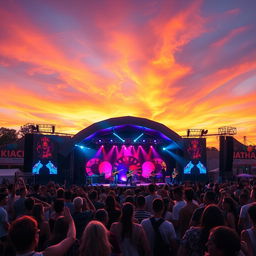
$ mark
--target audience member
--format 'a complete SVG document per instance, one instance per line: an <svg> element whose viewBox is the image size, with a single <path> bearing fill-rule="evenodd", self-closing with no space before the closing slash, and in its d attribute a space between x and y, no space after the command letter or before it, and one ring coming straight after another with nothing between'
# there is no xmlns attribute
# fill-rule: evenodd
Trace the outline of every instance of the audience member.
<svg viewBox="0 0 256 256"><path fill-rule="evenodd" d="M48 221L45 220L44 211L42 204L35 204L33 208L32 216L35 218L38 224L38 227L40 231L39 234L39 239L37 249L40 251L44 250L46 248L47 242L50 236L50 229Z"/></svg>
<svg viewBox="0 0 256 256"><path fill-rule="evenodd" d="M11 225L9 233L10 239L16 251L16 255L42 256L57 256L55 255L61 256L65 254L75 241L76 232L74 224L71 216L67 208L65 211L65 215L69 223L69 227L66 238L59 243L53 246L48 247L42 252L35 252L38 242L38 235L39 231L38 228L37 221L31 217L27 216L20 217L14 221Z"/></svg>
<svg viewBox="0 0 256 256"><path fill-rule="evenodd" d="M161 198L161 196L159 196L156 192L156 186L155 184L152 184L148 185L149 196L148 194L145 198L145 210L151 213L153 212L152 210L152 206L153 200L157 198Z"/></svg>
<svg viewBox="0 0 256 256"><path fill-rule="evenodd" d="M145 210L145 197L143 196L138 196L136 200L136 208L134 216L136 220L137 218L138 223L141 223L142 220L150 217L151 215L151 213Z"/></svg>
<svg viewBox="0 0 256 256"><path fill-rule="evenodd" d="M2 193L0 195L0 239L2 242L6 241L7 236L8 232L9 226L8 214L5 208L6 204L7 206L8 194Z"/></svg>
<svg viewBox="0 0 256 256"><path fill-rule="evenodd" d="M216 227L211 230L207 244L208 252L205 256L234 256L243 255L241 251L239 250L241 249L240 240L238 234L232 229L228 227L224 226L220 226Z"/></svg>
<svg viewBox="0 0 256 256"><path fill-rule="evenodd" d="M118 221L120 217L121 213L121 212L113 195L108 195L105 202L105 208L108 213L109 219L109 221L107 225L107 227L109 230L112 224L113 223Z"/></svg>
<svg viewBox="0 0 256 256"><path fill-rule="evenodd" d="M251 256L255 256L256 254L256 203L252 203L248 210L248 214L250 218L252 225L249 229L243 230L241 234L241 240L246 242L246 243L248 247L248 255Z"/></svg>
<svg viewBox="0 0 256 256"><path fill-rule="evenodd" d="M186 188L184 192L185 200L186 201L186 205L180 209L179 216L179 221L178 228L180 236L180 237L184 237L183 236L188 228L189 228L190 220L194 212L198 207L195 203L193 203L194 192L192 188Z"/></svg>
<svg viewBox="0 0 256 256"><path fill-rule="evenodd" d="M127 202L129 203L124 203L122 210L122 214L119 222L116 222L111 225L110 231L115 234L119 242L119 243L123 256L128 256L132 255L135 256L139 256L142 252L144 256L145 255L149 255L150 253L148 242L145 234L143 229L141 225L133 222L133 219L134 207L131 203Z"/></svg>
<svg viewBox="0 0 256 256"><path fill-rule="evenodd" d="M175 250L176 246L175 247L176 234L172 223L163 219L162 216L164 209L164 204L162 199L155 198L153 202L153 206L152 206L154 214L152 218L144 219L141 224L143 227L147 236L152 251L154 256L162 255L162 256L171 254L170 253L170 252Z"/></svg>
<svg viewBox="0 0 256 256"><path fill-rule="evenodd" d="M216 193L212 191L208 191L204 194L203 199L203 205L202 205L194 211L194 212L191 218L190 225L191 226L199 226L200 224L200 222L203 212L207 206L211 204L215 204L216 202Z"/></svg>
<svg viewBox="0 0 256 256"><path fill-rule="evenodd" d="M175 229L179 231L178 227L180 215L180 211L186 204L186 203L183 199L183 191L182 187L176 187L173 191L173 196L175 200L175 203L173 207L172 218L173 226L174 224ZM178 237L180 237L179 232L177 232Z"/></svg>
<svg viewBox="0 0 256 256"><path fill-rule="evenodd" d="M87 226L84 231L81 240L81 244L79 250L79 256L111 256L111 245L108 238L108 232L106 228L101 222L95 221L91 221Z"/></svg>
<svg viewBox="0 0 256 256"><path fill-rule="evenodd" d="M83 198L79 197L75 197L73 201L74 205L74 212L72 216L73 217L76 229L76 238L79 239L80 239L84 230L84 229L89 222L93 219L93 213L91 210L87 210L83 211L83 202L84 204Z"/></svg>
<svg viewBox="0 0 256 256"><path fill-rule="evenodd" d="M188 230L186 232L181 241L181 243L178 254L179 256L196 255L204 255L204 254L206 250L206 245L210 231L213 227L220 226L225 224L224 217L222 212L218 207L217 205L209 205L204 209L201 221L201 226L199 227L192 227Z"/></svg>

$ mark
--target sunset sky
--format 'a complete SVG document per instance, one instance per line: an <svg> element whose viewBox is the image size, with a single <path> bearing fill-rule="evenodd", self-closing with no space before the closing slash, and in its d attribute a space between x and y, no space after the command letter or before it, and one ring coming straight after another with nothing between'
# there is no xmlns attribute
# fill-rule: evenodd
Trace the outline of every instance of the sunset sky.
<svg viewBox="0 0 256 256"><path fill-rule="evenodd" d="M147 118L164 124L181 135L185 135L188 128L199 128L208 129L210 133L215 133L220 126L233 126L238 128L238 139L242 140L243 136L247 136L248 142L256 144L256 127L255 123L256 107L256 0L207 0L203 1L181 0L94 0L2 0L0 8L0 127L17 128L27 123L46 123L55 124L58 132L76 133L91 124L108 118L128 115ZM208 141L208 145L218 144L215 136Z"/></svg>

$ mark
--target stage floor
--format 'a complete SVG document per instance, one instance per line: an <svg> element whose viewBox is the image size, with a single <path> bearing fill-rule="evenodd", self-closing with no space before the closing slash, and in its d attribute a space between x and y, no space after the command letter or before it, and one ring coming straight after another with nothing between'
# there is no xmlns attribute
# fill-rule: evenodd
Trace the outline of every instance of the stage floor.
<svg viewBox="0 0 256 256"><path fill-rule="evenodd" d="M96 186L111 187L132 187L147 186L152 183L137 183L133 185L119 184L105 184L93 183L88 185L89 186ZM153 183L158 186L160 185L164 185L168 183Z"/></svg>

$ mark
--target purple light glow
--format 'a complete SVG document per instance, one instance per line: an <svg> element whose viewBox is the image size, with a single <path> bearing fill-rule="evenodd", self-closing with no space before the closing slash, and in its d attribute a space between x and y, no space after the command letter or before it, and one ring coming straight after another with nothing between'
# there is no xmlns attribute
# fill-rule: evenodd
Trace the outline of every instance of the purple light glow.
<svg viewBox="0 0 256 256"><path fill-rule="evenodd" d="M102 153L102 149L104 148L100 147L99 148L95 155L96 158L99 158Z"/></svg>
<svg viewBox="0 0 256 256"><path fill-rule="evenodd" d="M99 173L101 174L105 174L105 178L107 178L107 179L111 177L112 167L111 163L107 161L104 161L100 163L99 168Z"/></svg>
<svg viewBox="0 0 256 256"><path fill-rule="evenodd" d="M154 158L160 158L160 155L159 154L153 146L152 149L152 153Z"/></svg>
<svg viewBox="0 0 256 256"><path fill-rule="evenodd" d="M123 176L119 179L122 181L126 181L127 180L126 176Z"/></svg>
<svg viewBox="0 0 256 256"><path fill-rule="evenodd" d="M106 160L109 161L112 157L115 152L115 148L116 150L115 146L112 146L112 147L108 153L106 155Z"/></svg>
<svg viewBox="0 0 256 256"><path fill-rule="evenodd" d="M143 163L142 166L142 176L145 178L149 178L149 177L151 174L155 169L155 165L150 161L147 161Z"/></svg>

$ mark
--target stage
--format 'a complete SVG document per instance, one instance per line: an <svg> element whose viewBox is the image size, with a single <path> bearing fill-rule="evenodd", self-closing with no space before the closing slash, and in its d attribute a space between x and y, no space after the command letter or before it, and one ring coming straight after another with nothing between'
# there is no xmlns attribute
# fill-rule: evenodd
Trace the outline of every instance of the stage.
<svg viewBox="0 0 256 256"><path fill-rule="evenodd" d="M138 186L144 186L152 182L159 184L164 180L164 177L172 177L173 173L178 172L178 181L185 180L207 180L206 155L206 142L205 138L183 138L172 130L162 124L147 119L127 116L123 117L113 118L95 123L79 132L74 137L38 134L27 134L25 138L25 147L24 168L33 174L37 175L39 180L53 180L60 183L65 181L71 184L88 184L108 186L113 183L113 173L118 172L118 187L125 186L130 171L133 177L132 183Z"/></svg>
<svg viewBox="0 0 256 256"><path fill-rule="evenodd" d="M110 184L105 183L103 184L93 183L91 184L87 184L87 186L96 186L111 187L118 187L131 188L143 186L147 186L152 183L140 183L135 184L131 185L121 184ZM158 186L166 185L170 185L172 184L164 183L153 183L154 184Z"/></svg>

